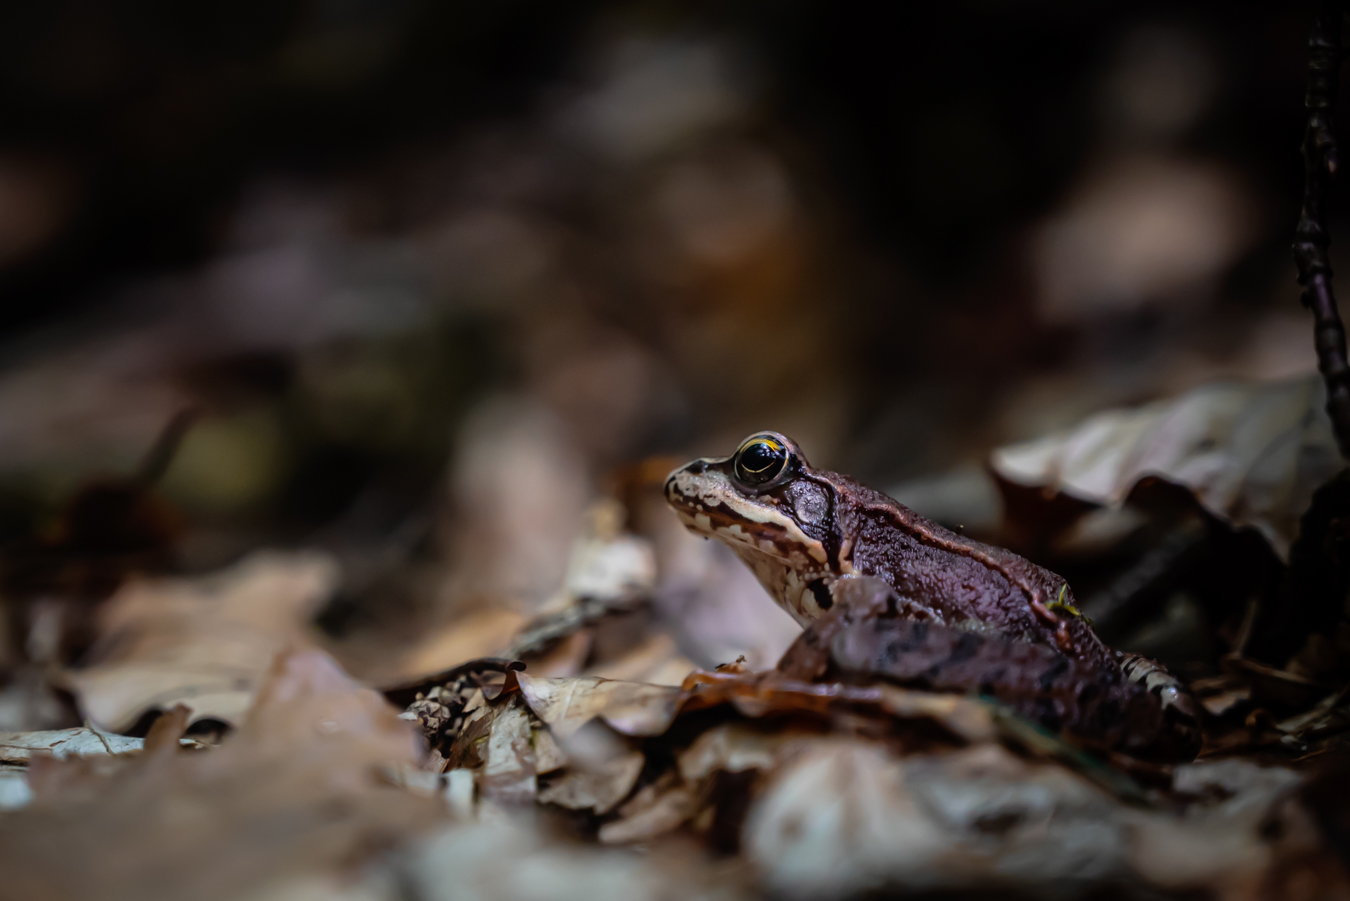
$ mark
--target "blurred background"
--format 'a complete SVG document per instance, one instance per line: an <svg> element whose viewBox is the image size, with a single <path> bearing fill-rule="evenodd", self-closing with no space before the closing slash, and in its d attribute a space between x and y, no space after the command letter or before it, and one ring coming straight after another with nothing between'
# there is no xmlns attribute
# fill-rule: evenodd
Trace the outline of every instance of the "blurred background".
<svg viewBox="0 0 1350 901"><path fill-rule="evenodd" d="M342 563L342 587L319 618L354 670L376 680L390 648L485 607L534 615L556 596L578 536L598 528L596 499L619 498L628 526L653 540L663 580L657 607L681 613L681 652L704 666L743 652L765 665L796 632L731 558L685 538L653 489L670 467L694 455L727 455L747 432L770 427L795 436L816 465L845 471L972 535L998 536L1002 500L984 465L992 448L1066 428L1103 408L1167 397L1220 378L1281 379L1316 370L1288 247L1299 204L1308 11L1298 5L1196 2L862 4L574 2L445 3L426 0L116 4L55 0L0 10L0 536L10 549L5 592L27 604L9 620L8 654L78 663L86 643L74 629L43 651L41 598L98 602L131 571L208 572L261 547L323 547ZM704 623L688 612L706 602L718 612Z"/></svg>

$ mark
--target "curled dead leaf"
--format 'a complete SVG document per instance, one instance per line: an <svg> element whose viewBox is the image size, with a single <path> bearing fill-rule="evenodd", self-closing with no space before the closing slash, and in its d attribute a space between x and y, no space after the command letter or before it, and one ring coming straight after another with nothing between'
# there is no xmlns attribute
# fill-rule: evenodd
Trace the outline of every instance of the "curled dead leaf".
<svg viewBox="0 0 1350 901"><path fill-rule="evenodd" d="M573 810L591 809L598 814L606 814L630 793L642 770L646 757L640 752L634 751L602 763L596 768L574 768L549 784L539 795L539 802L555 804Z"/></svg>
<svg viewBox="0 0 1350 901"><path fill-rule="evenodd" d="M482 777L482 789L485 796L498 803L523 804L533 802L537 789L536 757L531 736L532 727L528 709L518 695L511 695L495 713L487 741L485 762Z"/></svg>
<svg viewBox="0 0 1350 901"><path fill-rule="evenodd" d="M74 756L109 755L123 754L139 751L144 743L143 739L110 733L88 727L24 733L0 733L0 763L11 764L25 763L36 754L46 754L59 760Z"/></svg>
<svg viewBox="0 0 1350 901"><path fill-rule="evenodd" d="M560 738L568 737L593 719L600 718L617 731L627 735L655 735L665 731L676 716L682 692L676 687L617 681L592 677L553 679L532 678L524 673L515 673L522 695L532 711Z"/></svg>
<svg viewBox="0 0 1350 901"><path fill-rule="evenodd" d="M317 554L284 554L258 553L223 571L197 578L140 580L125 585L100 611L99 638L89 652L89 666L67 672L64 678L89 720L114 732L128 730L147 710L166 710L181 702L190 708L192 722L209 718L236 725L249 709L275 655L286 647L303 647L313 642L309 621L337 584L337 567L328 557Z"/></svg>
<svg viewBox="0 0 1350 901"><path fill-rule="evenodd" d="M676 773L671 772L655 782L644 787L618 810L619 817L601 826L598 833L599 840L605 844L617 844L647 841L664 835L678 828L697 812L700 801L692 788L681 781Z"/></svg>
<svg viewBox="0 0 1350 901"><path fill-rule="evenodd" d="M1094 415L1071 430L995 450L990 463L999 476L1015 484L1048 488L1096 504L1120 506L1141 479L1153 476L1189 489L1208 512L1237 527L1251 527L1264 536L1280 557L1286 561L1302 515L1311 502L1313 492L1343 468L1324 408L1325 389L1319 375L1266 383L1225 382L1206 385L1181 396L1136 408L1109 410Z"/></svg>
<svg viewBox="0 0 1350 901"><path fill-rule="evenodd" d="M224 901L288 880L330 876L365 859L379 849L423 831L444 815L444 803L392 788L378 775L381 768L416 765L422 751L418 735L375 693L356 685L323 653L311 650L278 657L242 726L215 750L184 754L173 749L187 716L162 717L147 742L147 752L109 777L92 778L63 788L56 779L27 808L0 818L0 898L95 897L111 901L191 898ZM75 765L52 761L54 768Z"/></svg>

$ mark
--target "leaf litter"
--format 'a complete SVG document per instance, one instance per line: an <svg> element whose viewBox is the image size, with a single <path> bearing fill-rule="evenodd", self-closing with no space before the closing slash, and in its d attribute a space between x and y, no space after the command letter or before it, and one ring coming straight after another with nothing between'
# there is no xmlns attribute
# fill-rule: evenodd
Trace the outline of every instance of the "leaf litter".
<svg viewBox="0 0 1350 901"><path fill-rule="evenodd" d="M1254 660L1196 687L1210 717L1206 748L1196 763L1164 765L1090 753L989 698L925 690L865 665L841 668L850 618L825 618L788 649L777 669L693 665L698 647L655 613L660 584L641 539L618 528L602 511L591 513L562 589L530 617L508 611L452 625L368 677L383 693L364 688L323 651L309 620L340 581L331 560L315 554L259 555L203 579L132 580L103 608L100 636L87 660L62 676L90 723L79 729L0 735L0 833L0 898L688 898L843 898L891 893L1010 893L1020 897L1077 897L1350 898L1350 883L1326 838L1341 820L1314 787L1343 785L1336 759L1347 723L1344 691L1319 694L1300 708L1255 707ZM232 727L216 740L195 741L183 731L206 720ZM143 740L122 732L159 712ZM1287 682L1296 672L1261 664Z"/></svg>

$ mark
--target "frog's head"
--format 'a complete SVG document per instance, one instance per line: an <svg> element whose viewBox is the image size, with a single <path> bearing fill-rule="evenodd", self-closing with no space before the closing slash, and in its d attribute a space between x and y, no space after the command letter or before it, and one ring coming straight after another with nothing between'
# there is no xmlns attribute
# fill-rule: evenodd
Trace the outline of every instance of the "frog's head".
<svg viewBox="0 0 1350 901"><path fill-rule="evenodd" d="M749 566L776 601L804 626L831 606L830 585L853 569L840 550L853 544L846 533L847 515L840 516L841 495L835 474L812 469L795 442L777 432L760 432L745 439L731 457L697 459L672 472L665 483L665 497L691 532L723 541Z"/></svg>

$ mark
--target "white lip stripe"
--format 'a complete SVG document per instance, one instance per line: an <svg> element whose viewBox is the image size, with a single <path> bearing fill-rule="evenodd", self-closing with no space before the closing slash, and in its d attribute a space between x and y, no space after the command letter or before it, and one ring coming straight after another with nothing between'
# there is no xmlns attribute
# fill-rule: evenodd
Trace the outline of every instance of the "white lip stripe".
<svg viewBox="0 0 1350 901"><path fill-rule="evenodd" d="M828 555L822 543L805 534L795 522L770 505L757 503L737 492L724 474L712 470L694 475L687 467L673 473L671 477L675 491L680 495L683 503L691 508L697 521L691 524L687 511L682 511L686 524L701 534L722 537L731 527L714 527L708 513L720 506L746 522L768 525L779 532L786 541L799 548L819 564L827 563ZM748 532L735 525L741 532L726 535L727 539L740 543L752 539Z"/></svg>
<svg viewBox="0 0 1350 901"><path fill-rule="evenodd" d="M669 500L685 526L697 534L718 539L731 548L752 571L774 600L805 628L823 612L808 586L817 579L836 576L827 568L828 555L822 543L805 534L795 521L771 504L741 495L726 475L715 470L693 473L700 463L714 463L718 461L705 458L673 472L668 479ZM779 543L764 535L765 531L773 534ZM725 523L726 518L740 521Z"/></svg>

